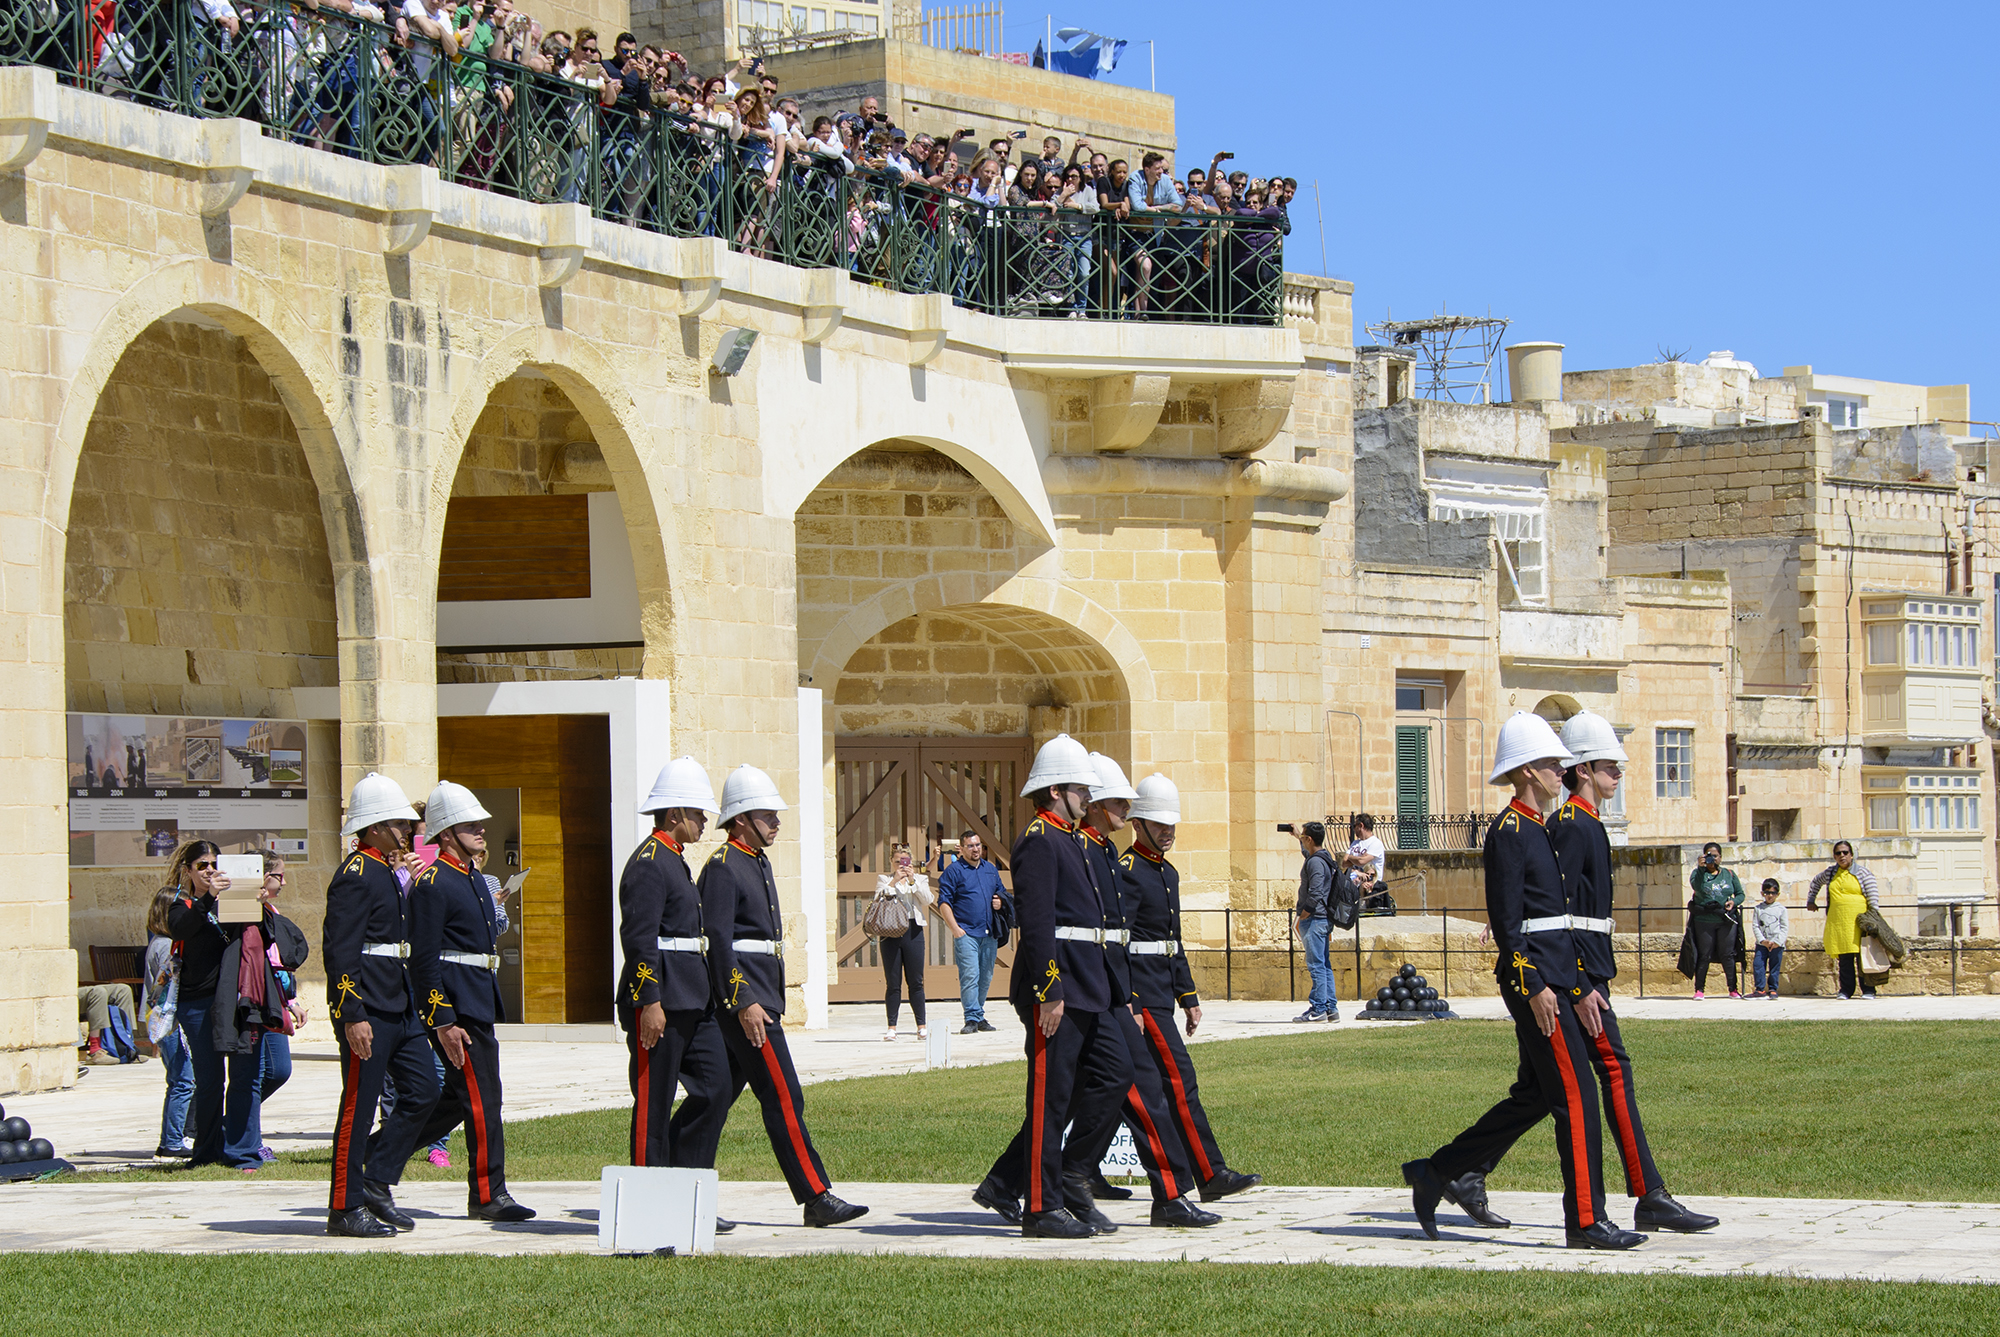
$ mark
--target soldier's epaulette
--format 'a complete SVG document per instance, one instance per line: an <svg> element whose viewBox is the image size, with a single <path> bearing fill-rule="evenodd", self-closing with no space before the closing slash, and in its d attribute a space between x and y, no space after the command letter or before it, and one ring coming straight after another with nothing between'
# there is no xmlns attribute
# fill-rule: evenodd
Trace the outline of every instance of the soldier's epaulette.
<svg viewBox="0 0 2000 1337"><path fill-rule="evenodd" d="M651 861L658 846L657 840L650 835L639 849L637 857L642 860Z"/></svg>
<svg viewBox="0 0 2000 1337"><path fill-rule="evenodd" d="M1510 811L1502 815L1501 830L1520 830L1520 819L1517 813Z"/></svg>
<svg viewBox="0 0 2000 1337"><path fill-rule="evenodd" d="M1119 861L1121 867L1129 871L1135 867L1135 855L1129 851L1122 855Z"/></svg>
<svg viewBox="0 0 2000 1337"><path fill-rule="evenodd" d="M1046 824L1042 818L1038 817L1030 821L1023 834L1039 834L1046 830Z"/></svg>
<svg viewBox="0 0 2000 1337"><path fill-rule="evenodd" d="M435 882L438 867L434 864L427 867L417 879L419 885L423 885Z"/></svg>
<svg viewBox="0 0 2000 1337"><path fill-rule="evenodd" d="M365 862L361 854L356 851L343 866L341 871L345 874L359 874L364 870Z"/></svg>
<svg viewBox="0 0 2000 1337"><path fill-rule="evenodd" d="M710 857L708 862L722 862L725 858L727 849L729 848L727 841L720 845Z"/></svg>

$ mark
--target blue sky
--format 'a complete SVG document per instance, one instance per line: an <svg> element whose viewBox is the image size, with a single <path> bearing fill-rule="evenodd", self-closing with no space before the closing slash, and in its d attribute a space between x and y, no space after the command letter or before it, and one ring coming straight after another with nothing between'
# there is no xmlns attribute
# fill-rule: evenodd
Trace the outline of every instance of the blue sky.
<svg viewBox="0 0 2000 1337"><path fill-rule="evenodd" d="M1998 5L1708 4L1280 3L1222 6L1177 0L1082 0L1053 20L1131 39L1116 81L1146 86L1146 38L1156 39L1159 89L1176 95L1180 171L1228 148L1246 170L1320 181L1329 272L1356 282L1356 322L1452 309L1511 317L1508 339L1562 340L1568 369L1639 364L1671 351L1731 349L1766 373L1805 362L1824 372L1930 384L1973 383L1974 411L2000 413L1996 352L1995 102L1989 90L2000 15ZM1301 190L1287 268L1318 272L1319 243L1309 190ZM1008 48L1032 51L1043 12L1009 4Z"/></svg>

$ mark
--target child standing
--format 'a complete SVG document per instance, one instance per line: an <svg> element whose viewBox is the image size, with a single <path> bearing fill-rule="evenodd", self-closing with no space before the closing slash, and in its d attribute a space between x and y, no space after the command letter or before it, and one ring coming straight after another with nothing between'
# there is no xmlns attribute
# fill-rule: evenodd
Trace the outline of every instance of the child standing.
<svg viewBox="0 0 2000 1337"><path fill-rule="evenodd" d="M187 1160L193 1153L186 1140L188 1114L195 1084L192 1060L176 1014L180 962L167 926L167 914L177 895L176 889L168 886L157 893L149 910L147 925L149 939L145 961L144 1008L149 1037L156 1045L163 1063L166 1086L160 1139L155 1156Z"/></svg>
<svg viewBox="0 0 2000 1337"><path fill-rule="evenodd" d="M1752 928L1756 943L1753 971L1754 989L1767 998L1775 999L1778 995L1778 985L1788 932L1788 912L1780 900L1781 889L1777 878L1766 878L1762 884L1762 900L1752 914Z"/></svg>

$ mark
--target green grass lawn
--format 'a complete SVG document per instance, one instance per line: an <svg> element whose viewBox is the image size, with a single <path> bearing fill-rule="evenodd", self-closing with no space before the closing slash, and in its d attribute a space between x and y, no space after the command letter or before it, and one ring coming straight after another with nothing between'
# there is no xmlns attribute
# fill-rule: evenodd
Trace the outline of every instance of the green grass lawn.
<svg viewBox="0 0 2000 1337"><path fill-rule="evenodd" d="M1553 1334L1876 1334L1991 1332L2000 1324L2000 1288L1731 1278L1288 1265L1153 1264L816 1256L776 1259L441 1258L339 1255L222 1255L206 1258L73 1254L9 1256L0 1276L0 1330L10 1334L196 1331L216 1337L329 1332L534 1333L538 1335L672 1332L853 1334L1120 1333L1382 1333L1400 1337L1549 1337Z"/></svg>
<svg viewBox="0 0 2000 1337"><path fill-rule="evenodd" d="M1637 1070L1642 1111L1654 1152L1671 1189L1689 1194L2000 1201L2000 1160L1986 1126L1993 1091L2000 1088L2000 1027L1978 1022L1630 1022L1623 1027ZM1511 1026L1467 1021L1403 1027L1394 1035L1359 1035L1353 1022L1325 1031L1195 1047L1204 1098L1228 1161L1280 1185L1389 1185L1400 1183L1399 1165L1452 1137L1502 1094L1515 1073ZM806 1089L805 1116L836 1184L874 1181L976 1183L1021 1121L1023 1067L1020 1063L817 1084ZM514 1180L596 1180L603 1164L624 1163L629 1114L615 1109L508 1124L509 1177ZM746 1093L729 1122L717 1164L725 1180L778 1179L754 1100ZM1499 1190L1553 1191L1560 1187L1553 1140L1546 1123L1519 1146L1490 1181ZM283 1156L260 1176L324 1180L330 1155L324 1150ZM134 1171L126 1178L239 1178L237 1171ZM416 1181L460 1180L463 1174L413 1162L406 1177ZM1615 1150L1607 1137L1610 1187L1619 1192ZM453 1157L463 1167L463 1140L454 1136Z"/></svg>

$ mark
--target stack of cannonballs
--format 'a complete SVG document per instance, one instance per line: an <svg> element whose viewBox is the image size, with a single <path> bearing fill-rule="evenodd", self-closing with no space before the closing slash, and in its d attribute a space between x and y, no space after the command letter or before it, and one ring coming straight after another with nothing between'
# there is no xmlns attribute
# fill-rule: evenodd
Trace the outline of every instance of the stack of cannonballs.
<svg viewBox="0 0 2000 1337"><path fill-rule="evenodd" d="M55 1154L52 1145L47 1139L33 1137L30 1123L22 1117L6 1117L4 1107L0 1107L0 1167L20 1167L26 1170L30 1165L53 1161ZM8 1169L0 1168L0 1178L6 1177Z"/></svg>
<svg viewBox="0 0 2000 1337"><path fill-rule="evenodd" d="M1418 974L1415 965L1405 962L1390 985L1379 988L1376 997L1368 1001L1362 1013L1364 1018L1374 1020L1426 1020L1450 1016L1448 1001L1440 997L1437 989L1429 986L1425 978Z"/></svg>

